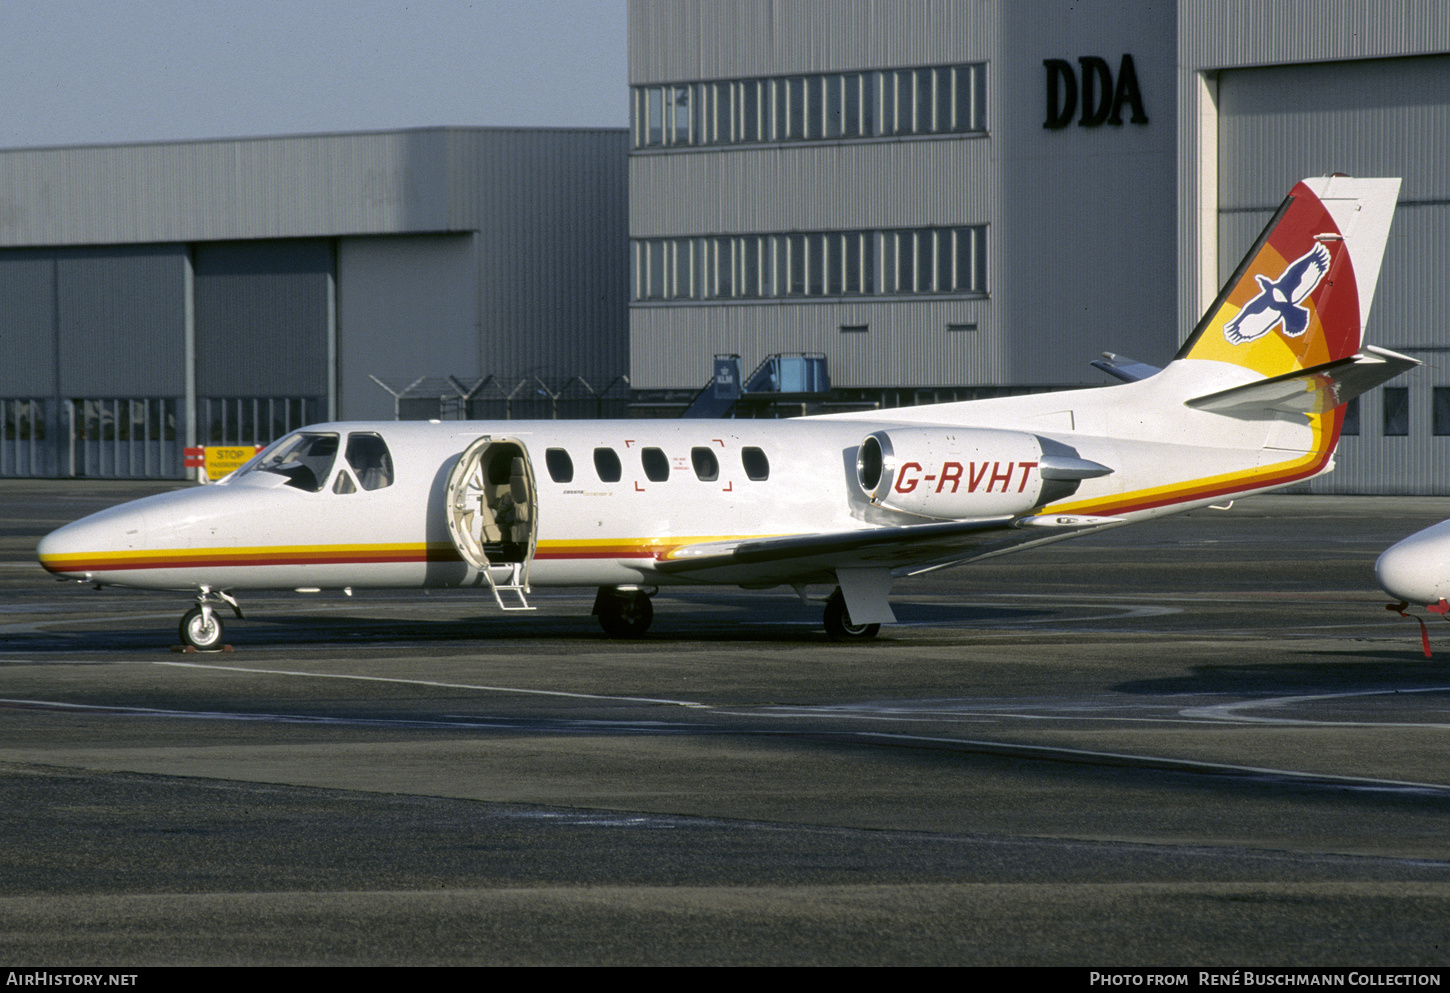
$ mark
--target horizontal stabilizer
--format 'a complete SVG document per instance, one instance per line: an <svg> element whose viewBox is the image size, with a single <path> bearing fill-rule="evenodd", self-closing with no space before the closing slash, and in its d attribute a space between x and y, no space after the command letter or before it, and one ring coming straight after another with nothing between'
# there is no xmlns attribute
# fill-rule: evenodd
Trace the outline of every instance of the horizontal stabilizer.
<svg viewBox="0 0 1450 993"><path fill-rule="evenodd" d="M1278 413L1323 414L1419 364L1418 360L1376 346L1367 346L1356 355L1184 401L1191 408L1243 418L1256 418Z"/></svg>
<svg viewBox="0 0 1450 993"><path fill-rule="evenodd" d="M1160 368L1109 352L1102 352L1103 359L1091 361L1091 365L1113 377L1126 382L1136 382L1150 377L1162 371Z"/></svg>

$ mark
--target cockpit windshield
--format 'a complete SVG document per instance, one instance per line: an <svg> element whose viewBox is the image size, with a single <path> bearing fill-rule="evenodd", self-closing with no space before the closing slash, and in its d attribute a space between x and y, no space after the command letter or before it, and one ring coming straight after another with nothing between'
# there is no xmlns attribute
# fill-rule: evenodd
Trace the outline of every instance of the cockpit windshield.
<svg viewBox="0 0 1450 993"><path fill-rule="evenodd" d="M334 433L299 433L283 441L265 453L262 457L239 472L270 472L286 477L286 484L310 492L319 492L329 478L338 452L339 436Z"/></svg>

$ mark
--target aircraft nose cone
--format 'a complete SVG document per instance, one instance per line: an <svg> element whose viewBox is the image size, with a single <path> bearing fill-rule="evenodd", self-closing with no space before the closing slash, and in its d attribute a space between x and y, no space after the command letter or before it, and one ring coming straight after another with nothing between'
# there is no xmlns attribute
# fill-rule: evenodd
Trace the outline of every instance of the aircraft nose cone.
<svg viewBox="0 0 1450 993"><path fill-rule="evenodd" d="M1418 605L1432 605L1450 596L1450 520L1414 534L1391 547L1380 556L1376 564L1376 576L1382 588L1396 598Z"/></svg>
<svg viewBox="0 0 1450 993"><path fill-rule="evenodd" d="M81 579L84 571L76 557L84 551L84 541L80 537L82 530L77 526L83 522L75 522L54 531L42 538L37 547L37 555L39 562L46 570L61 576L74 576Z"/></svg>
<svg viewBox="0 0 1450 993"><path fill-rule="evenodd" d="M145 529L143 511L123 506L97 513L62 527L43 537L37 547L37 558L46 570L63 577L85 579L106 568L105 559L135 547L137 538Z"/></svg>

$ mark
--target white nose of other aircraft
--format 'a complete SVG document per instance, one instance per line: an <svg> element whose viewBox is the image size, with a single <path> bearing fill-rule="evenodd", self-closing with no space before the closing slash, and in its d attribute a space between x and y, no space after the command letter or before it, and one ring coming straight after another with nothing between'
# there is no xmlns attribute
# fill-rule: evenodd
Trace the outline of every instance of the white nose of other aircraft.
<svg viewBox="0 0 1450 993"><path fill-rule="evenodd" d="M1412 535L1389 548L1376 561L1376 575L1382 588L1396 598L1418 605L1436 605L1444 598L1450 597L1450 521L1445 521Z"/></svg>

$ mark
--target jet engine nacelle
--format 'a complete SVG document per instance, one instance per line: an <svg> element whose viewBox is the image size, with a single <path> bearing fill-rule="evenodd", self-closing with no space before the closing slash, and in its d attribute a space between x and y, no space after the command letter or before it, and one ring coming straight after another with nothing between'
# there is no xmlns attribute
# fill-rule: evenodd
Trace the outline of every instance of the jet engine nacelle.
<svg viewBox="0 0 1450 993"><path fill-rule="evenodd" d="M862 440L858 450L857 483L874 504L891 510L935 519L960 520L1022 514L1075 493L1081 479L1109 474L1112 469L1075 457L1044 450L1044 440L1031 433L990 429L910 428L874 432ZM1052 449L1064 447L1049 442Z"/></svg>

